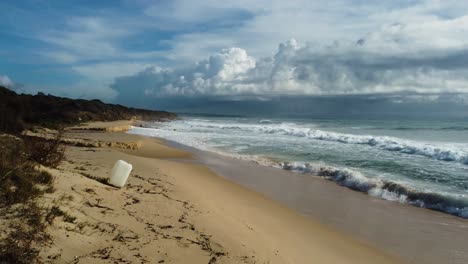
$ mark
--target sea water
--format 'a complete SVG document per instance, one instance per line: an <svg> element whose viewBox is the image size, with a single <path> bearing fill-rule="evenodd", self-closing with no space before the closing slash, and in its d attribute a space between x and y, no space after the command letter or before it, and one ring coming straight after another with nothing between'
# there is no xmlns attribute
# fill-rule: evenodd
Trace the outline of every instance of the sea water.
<svg viewBox="0 0 468 264"><path fill-rule="evenodd" d="M286 118L268 119L249 117L205 117L184 116L175 121L164 123L152 123L149 128L131 128L130 133L159 137L178 142L189 146L230 156L254 161L266 166L271 166L333 181L340 185L394 202L405 203L468 218L468 120L370 120L308 119Z"/></svg>

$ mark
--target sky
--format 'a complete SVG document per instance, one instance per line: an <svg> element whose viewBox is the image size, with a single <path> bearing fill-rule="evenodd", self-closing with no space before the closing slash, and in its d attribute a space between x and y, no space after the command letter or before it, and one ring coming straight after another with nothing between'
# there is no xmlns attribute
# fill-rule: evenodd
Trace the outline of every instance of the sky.
<svg viewBox="0 0 468 264"><path fill-rule="evenodd" d="M0 4L0 84L20 92L31 93L41 92L76 98L97 98L108 102L140 107L187 111L224 111L227 106L230 112L240 104L265 106L300 101L305 105L335 102L336 106L332 111L344 111L343 105L360 106L365 102L391 112L400 112L408 105L419 106L410 111L452 112L459 116L465 116L468 104L468 2L456 0L387 0L375 1L353 0L330 0L326 1L300 0L245 1L241 0L174 0L170 1L128 0L88 1L2 0ZM317 111L316 108L299 108L303 111ZM366 107L361 112L373 112Z"/></svg>

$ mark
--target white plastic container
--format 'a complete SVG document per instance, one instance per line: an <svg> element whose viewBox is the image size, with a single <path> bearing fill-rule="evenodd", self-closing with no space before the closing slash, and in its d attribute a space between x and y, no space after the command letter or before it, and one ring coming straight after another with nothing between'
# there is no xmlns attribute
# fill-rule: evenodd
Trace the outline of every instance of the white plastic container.
<svg viewBox="0 0 468 264"><path fill-rule="evenodd" d="M109 182L112 185L120 188L124 186L132 169L132 165L122 160L118 160L115 164L111 172L111 176Z"/></svg>

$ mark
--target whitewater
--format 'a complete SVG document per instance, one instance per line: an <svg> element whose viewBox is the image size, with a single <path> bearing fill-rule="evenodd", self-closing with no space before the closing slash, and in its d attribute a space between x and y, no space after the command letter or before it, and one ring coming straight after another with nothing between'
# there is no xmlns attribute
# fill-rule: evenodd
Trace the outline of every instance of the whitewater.
<svg viewBox="0 0 468 264"><path fill-rule="evenodd" d="M275 119L220 117L190 117L186 116L175 121L164 123L151 123L147 128L133 127L129 133L163 138L196 148L246 160L250 160L263 165L296 172L333 181L342 186L390 201L409 204L468 218L468 122L461 120L444 120L440 121L428 120L354 120L298 119L287 118Z"/></svg>

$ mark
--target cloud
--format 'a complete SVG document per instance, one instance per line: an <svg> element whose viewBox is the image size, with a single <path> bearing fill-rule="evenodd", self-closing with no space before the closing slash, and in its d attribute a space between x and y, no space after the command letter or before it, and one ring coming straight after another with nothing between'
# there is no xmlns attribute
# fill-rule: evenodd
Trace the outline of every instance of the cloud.
<svg viewBox="0 0 468 264"><path fill-rule="evenodd" d="M116 91L112 89L107 85L96 84L96 82L88 81L83 81L68 87L51 87L45 87L41 89L38 89L38 91L42 91L48 93L62 96L71 98L90 99L94 99L99 98L106 102L112 102L118 95Z"/></svg>
<svg viewBox="0 0 468 264"><path fill-rule="evenodd" d="M156 50L142 50L126 49L123 44L132 41L139 40L141 36L135 37L150 26L136 22L134 17L130 19L124 17L119 19L111 17L87 16L69 17L64 23L64 27L60 29L46 30L36 34L36 38L43 42L48 44L48 48L39 51L38 53L58 63L75 65L90 61L109 62L117 60L117 64L121 61L128 62L138 60L146 60L154 58L163 57L163 52Z"/></svg>
<svg viewBox="0 0 468 264"><path fill-rule="evenodd" d="M201 30L191 30L187 32L183 30L171 40L171 56L176 57L180 52L184 54L183 59L190 53L194 59L201 54L206 55L206 50L211 47L211 53L221 48L213 44L223 42L228 44L222 48L233 46L240 47L249 51L253 56L260 57L269 56L279 42L293 38L306 42L322 44L331 43L336 40L351 40L359 36L363 36L370 32L377 32L382 25L397 23L416 25L421 24L430 27L431 22L435 22L435 27L441 21L453 22L459 28L464 28L464 23L452 19L465 15L468 8L468 4L462 1L450 0L445 1L431 0L423 0L407 1L403 0L387 1L365 1L329 0L326 5L318 1L299 0L291 1L272 0L268 1L241 1L227 0L222 2L207 0L192 4L181 1L172 2L176 9L188 10L200 8L210 13L198 17L197 23L207 23L204 18L230 16L228 10L241 9L252 15L238 18L239 23L234 27L226 28L208 25ZM152 13L164 13L174 21L184 20L183 14L178 16L178 12L168 12L163 6L158 8L153 8ZM444 36L451 34L457 34L455 30L444 31L434 27L434 34L424 31L433 37ZM180 28L187 27L187 23L181 23Z"/></svg>
<svg viewBox="0 0 468 264"><path fill-rule="evenodd" d="M46 32L42 32L38 37L42 41L60 48L59 50L44 51L44 55L63 63L69 63L76 62L77 58L84 59L95 59L116 56L119 50L116 45L116 41L131 34L125 27L115 26L105 19L94 17L72 17L66 21L65 30L50 30Z"/></svg>
<svg viewBox="0 0 468 264"><path fill-rule="evenodd" d="M84 77L89 81L94 81L104 83L111 83L116 77L121 76L127 74L134 74L140 72L151 65L147 63L127 62L110 62L108 63L97 63L82 65L72 66L72 70L78 74Z"/></svg>
<svg viewBox="0 0 468 264"><path fill-rule="evenodd" d="M400 56L402 55L422 58L428 56L434 57L436 55L444 56L448 52L461 51L467 47L468 39L468 17L467 15L451 19L446 19L434 18L416 23L402 24L404 23L395 23L391 25L382 27L379 31L369 34L360 40L360 44L365 45L369 52L380 53L385 52L386 55L393 55Z"/></svg>
<svg viewBox="0 0 468 264"><path fill-rule="evenodd" d="M60 94L63 96L67 96L75 98L88 98L86 99L100 98L108 102L112 101L117 97L118 93L113 89L110 86L114 79L125 74L135 74L150 66L144 63L119 62L113 62L109 63L98 63L75 66L71 67L73 71L83 77L82 81L76 83L68 87L62 91L58 90L53 92Z"/></svg>
<svg viewBox="0 0 468 264"><path fill-rule="evenodd" d="M40 52L39 54L50 58L59 63L67 64L71 64L77 62L78 62L79 58L78 56L71 53L72 52L60 51L52 51L48 52Z"/></svg>
<svg viewBox="0 0 468 264"><path fill-rule="evenodd" d="M211 0L194 2L190 0L175 0L171 1L161 1L149 6L144 10L144 14L151 17L156 18L167 23L175 23L180 25L184 24L188 27L189 25L186 24L215 23L222 26L227 26L238 23L239 18L250 14L251 10L247 9L252 5L243 6L240 4L229 1L224 2L212 1Z"/></svg>
<svg viewBox="0 0 468 264"><path fill-rule="evenodd" d="M467 2L454 0L401 0L387 1L329 0L326 5L318 1L300 0L289 1L277 0L227 0L223 1L203 0L195 2L187 0L163 1L127 1L113 3L93 3L89 5L63 4L59 5L34 1L22 4L0 3L0 8L6 10L2 21L9 35L2 35L4 49L17 52L10 60L21 64L34 62L42 71L34 70L32 80L41 80L39 85L51 87L63 86L63 91L56 87L58 93L80 95L77 87L86 90L86 96L110 96L119 92L119 100L147 101L153 98L219 96L234 98L264 98L287 95L334 95L386 93L420 93L424 94L459 93L467 91L468 31ZM57 69L68 74L67 78L56 78ZM280 42L293 38L299 40L286 42L278 46ZM36 61L37 52L43 56Z"/></svg>
<svg viewBox="0 0 468 264"><path fill-rule="evenodd" d="M255 61L252 57L248 56L245 50L237 48L230 48L212 56L189 67L176 70L157 68L159 67L150 67L132 76L117 78L111 87L119 92L122 98L134 97L136 101L141 97L177 96L222 95L242 94L250 91L249 83L245 88L242 83L248 75L249 71L255 68Z"/></svg>
<svg viewBox="0 0 468 264"><path fill-rule="evenodd" d="M430 94L453 93L468 93L468 27L462 26L468 24L468 15L451 19L435 18L425 23L407 24L400 23L387 25L354 41L335 41L326 45L320 45L308 43L301 45L294 39L280 44L274 55L256 59L249 55L246 50L239 48L224 49L220 52L186 67L181 67L173 69L153 67L136 74L117 78L111 87L121 93L129 87L138 87L134 92L142 96L151 96L156 98L180 96L261 96L265 97L289 95L334 95L367 94L410 93Z"/></svg>
<svg viewBox="0 0 468 264"><path fill-rule="evenodd" d="M14 83L8 76L4 75L0 75L0 86L2 86L8 88L12 88L16 85Z"/></svg>

